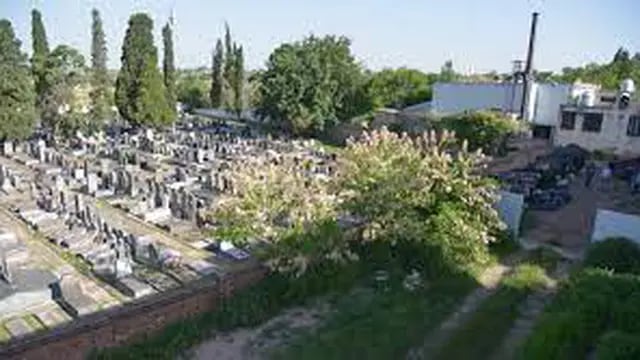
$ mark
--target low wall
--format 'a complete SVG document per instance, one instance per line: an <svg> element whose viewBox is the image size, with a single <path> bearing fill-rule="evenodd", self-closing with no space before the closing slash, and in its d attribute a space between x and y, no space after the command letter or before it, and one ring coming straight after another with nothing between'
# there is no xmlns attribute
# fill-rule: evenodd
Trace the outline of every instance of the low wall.
<svg viewBox="0 0 640 360"><path fill-rule="evenodd" d="M23 359L27 360L54 359L72 360L85 358L92 349L120 346L142 339L162 329L173 322L201 313L214 310L222 300L231 296L235 291L252 285L263 279L267 272L262 268L254 267L243 271L231 274L218 280L202 279L189 285L135 301L80 318L59 327L13 340L0 349L0 359Z"/></svg>
<svg viewBox="0 0 640 360"><path fill-rule="evenodd" d="M601 241L613 237L623 237L633 241L638 244L640 244L640 216L632 215L608 210L598 209L595 220L591 240L593 242Z"/></svg>

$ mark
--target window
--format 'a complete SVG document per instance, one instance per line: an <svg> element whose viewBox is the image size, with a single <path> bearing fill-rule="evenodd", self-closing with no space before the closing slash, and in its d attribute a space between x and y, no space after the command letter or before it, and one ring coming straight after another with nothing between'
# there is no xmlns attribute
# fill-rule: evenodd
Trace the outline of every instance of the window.
<svg viewBox="0 0 640 360"><path fill-rule="evenodd" d="M602 113L583 113L583 118L582 131L587 132L600 132L601 130L603 115Z"/></svg>
<svg viewBox="0 0 640 360"><path fill-rule="evenodd" d="M640 136L640 115L631 115L628 120L627 135L631 137L636 137Z"/></svg>
<svg viewBox="0 0 640 360"><path fill-rule="evenodd" d="M576 112L567 111L563 111L562 114L561 125L561 129L568 130L573 130L575 127Z"/></svg>

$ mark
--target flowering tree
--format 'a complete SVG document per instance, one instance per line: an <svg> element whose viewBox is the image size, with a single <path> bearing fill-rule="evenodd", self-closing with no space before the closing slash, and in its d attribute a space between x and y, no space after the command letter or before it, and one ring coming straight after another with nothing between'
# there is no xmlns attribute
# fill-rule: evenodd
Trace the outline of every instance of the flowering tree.
<svg viewBox="0 0 640 360"><path fill-rule="evenodd" d="M363 219L367 225L365 233L368 241L384 241L395 247L399 243L415 245L425 250L440 263L458 268L487 261L487 244L494 240L493 234L502 227L493 205L495 201L495 185L479 175L477 171L483 160L481 151L469 152L465 141L458 147L452 134L445 132L438 136L434 131L415 139L383 129L365 134L361 141L350 141L339 162L339 174L338 185L342 191L342 209Z"/></svg>
<svg viewBox="0 0 640 360"><path fill-rule="evenodd" d="M309 165L308 161L301 161L293 156L286 155L275 159L253 159L245 163L235 165L231 171L238 194L221 202L212 215L220 224L217 236L242 244L253 239L265 240L270 245L257 248L259 255L263 256L271 268L280 272L294 272L301 275L311 263L328 259L340 261L353 257L343 240L343 235L336 223L336 197L333 193L332 180L323 177L315 176L308 171Z"/></svg>

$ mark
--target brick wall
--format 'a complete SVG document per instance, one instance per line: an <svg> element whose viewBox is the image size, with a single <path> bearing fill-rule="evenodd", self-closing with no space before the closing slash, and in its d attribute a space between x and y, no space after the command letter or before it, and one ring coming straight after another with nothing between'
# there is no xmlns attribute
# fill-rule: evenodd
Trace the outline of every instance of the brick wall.
<svg viewBox="0 0 640 360"><path fill-rule="evenodd" d="M0 359L22 359L26 360L55 359L67 360L84 359L92 349L120 346L151 335L173 322L201 313L214 310L222 299L230 297L235 291L252 285L263 279L267 272L262 268L254 267L222 278L218 281L204 280L147 298L140 299L120 306L83 317L60 327L13 340L0 349Z"/></svg>

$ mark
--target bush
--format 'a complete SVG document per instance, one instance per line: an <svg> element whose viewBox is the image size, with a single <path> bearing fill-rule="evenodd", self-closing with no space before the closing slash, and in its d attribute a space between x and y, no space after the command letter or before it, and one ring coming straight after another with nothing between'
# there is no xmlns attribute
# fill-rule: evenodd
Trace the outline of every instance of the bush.
<svg viewBox="0 0 640 360"><path fill-rule="evenodd" d="M481 149L486 153L490 155L500 155L505 153L507 149L507 140L509 136L516 133L521 129L521 125L515 120L504 116L498 113L488 112L467 112L457 115L442 118L438 126L439 128L454 131L457 138L468 142L469 149L474 150Z"/></svg>
<svg viewBox="0 0 640 360"><path fill-rule="evenodd" d="M628 274L617 274L601 269L586 269L574 275L558 294L552 304L548 307L524 345L521 354L523 359L583 359L602 334L608 331L636 331L639 326L633 322L637 319L640 306L640 277Z"/></svg>
<svg viewBox="0 0 640 360"><path fill-rule="evenodd" d="M632 334L616 331L612 331L605 334L598 343L596 351L596 359L601 360L631 360L640 359L640 333Z"/></svg>
<svg viewBox="0 0 640 360"><path fill-rule="evenodd" d="M588 251L585 261L585 266L610 269L618 273L629 273L640 274L640 247L630 240L623 238L610 238L603 241L592 244Z"/></svg>

